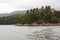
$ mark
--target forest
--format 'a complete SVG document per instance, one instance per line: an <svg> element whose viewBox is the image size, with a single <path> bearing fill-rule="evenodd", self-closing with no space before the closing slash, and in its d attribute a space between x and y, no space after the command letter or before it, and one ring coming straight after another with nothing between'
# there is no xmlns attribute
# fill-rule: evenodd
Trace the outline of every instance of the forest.
<svg viewBox="0 0 60 40"><path fill-rule="evenodd" d="M3 16L4 17L0 17L0 23L1 25L10 24L30 24L34 23L39 24L45 23L49 23L53 24L51 23L55 24L60 23L60 11L58 10L56 10L52 8L49 6L44 6L46 7L42 6L41 8L35 8L28 10L27 10L25 14L17 14L5 17Z"/></svg>

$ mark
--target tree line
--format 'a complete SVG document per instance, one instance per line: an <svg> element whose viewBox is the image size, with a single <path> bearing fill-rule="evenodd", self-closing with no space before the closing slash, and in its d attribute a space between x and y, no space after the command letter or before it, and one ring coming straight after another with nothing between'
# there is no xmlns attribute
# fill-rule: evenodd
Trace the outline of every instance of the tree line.
<svg viewBox="0 0 60 40"><path fill-rule="evenodd" d="M27 11L25 14L18 14L5 17L0 17L0 24L19 24L17 23L22 24L30 24L34 23L38 24L47 23L54 23L52 24L60 23L60 11L55 10L53 9L49 6L44 6L46 7L42 6L41 8L35 8L28 10Z"/></svg>

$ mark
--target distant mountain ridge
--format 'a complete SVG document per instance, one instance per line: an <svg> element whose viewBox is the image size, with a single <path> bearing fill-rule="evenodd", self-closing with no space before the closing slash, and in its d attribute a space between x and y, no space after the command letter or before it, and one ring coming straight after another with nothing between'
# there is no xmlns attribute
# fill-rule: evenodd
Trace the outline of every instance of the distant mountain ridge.
<svg viewBox="0 0 60 40"><path fill-rule="evenodd" d="M7 13L0 14L0 17L7 16L13 15L16 14L22 14L23 12L23 14L27 12L25 11L13 11L15 12Z"/></svg>

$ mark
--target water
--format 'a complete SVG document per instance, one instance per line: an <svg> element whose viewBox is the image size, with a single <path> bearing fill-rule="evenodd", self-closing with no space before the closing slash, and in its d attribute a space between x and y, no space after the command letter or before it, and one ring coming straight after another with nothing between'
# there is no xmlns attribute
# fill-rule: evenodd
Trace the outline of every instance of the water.
<svg viewBox="0 0 60 40"><path fill-rule="evenodd" d="M36 27L32 26L28 27L30 26L25 27L27 26L21 26L9 25L0 25L0 40L30 40L32 39L28 39L28 35L32 34L33 36L35 34L36 36L38 32L39 34L44 32L40 32L43 31L44 31L44 30L52 28L52 31L56 33L53 34L56 34L59 38L60 36L60 27L58 26L50 26L52 27L48 26L47 27L45 26L40 26L42 27L38 26ZM33 38L32 35L31 37Z"/></svg>

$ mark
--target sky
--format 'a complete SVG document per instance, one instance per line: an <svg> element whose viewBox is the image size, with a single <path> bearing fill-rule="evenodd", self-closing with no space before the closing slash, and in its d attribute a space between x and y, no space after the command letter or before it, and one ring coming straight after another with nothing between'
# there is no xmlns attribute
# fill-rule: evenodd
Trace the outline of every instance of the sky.
<svg viewBox="0 0 60 40"><path fill-rule="evenodd" d="M57 10L60 10L60 0L0 0L0 14L3 13L8 13L13 11L17 11L20 10L20 11L24 10L28 10L29 9L38 7L39 8L42 6L50 5L51 7Z"/></svg>

